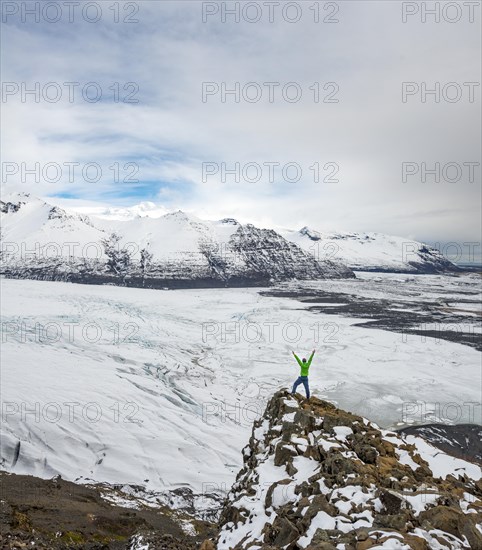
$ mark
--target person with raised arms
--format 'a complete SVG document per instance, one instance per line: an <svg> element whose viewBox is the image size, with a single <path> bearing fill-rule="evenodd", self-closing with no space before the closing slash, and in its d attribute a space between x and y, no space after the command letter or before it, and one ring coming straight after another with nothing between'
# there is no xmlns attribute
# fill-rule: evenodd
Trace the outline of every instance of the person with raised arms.
<svg viewBox="0 0 482 550"><path fill-rule="evenodd" d="M309 370L315 351L313 350L308 360L304 358L300 359L294 352L292 352L300 367L300 375L294 383L291 394L293 395L296 393L296 389L301 383L305 387L306 397L308 400L310 397L310 393L308 380Z"/></svg>

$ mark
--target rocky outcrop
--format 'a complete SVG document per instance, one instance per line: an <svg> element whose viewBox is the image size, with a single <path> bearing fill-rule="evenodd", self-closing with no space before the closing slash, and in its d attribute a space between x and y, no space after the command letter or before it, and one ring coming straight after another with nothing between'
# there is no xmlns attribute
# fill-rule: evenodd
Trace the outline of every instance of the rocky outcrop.
<svg viewBox="0 0 482 550"><path fill-rule="evenodd" d="M22 204L22 202L16 202L14 203L9 201L5 202L0 200L0 212L3 213L13 213L18 212Z"/></svg>
<svg viewBox="0 0 482 550"><path fill-rule="evenodd" d="M319 262L312 256L293 243L288 241L273 230L257 228L250 224L239 226L236 232L232 235L228 244L233 256L238 256L244 265L251 274L267 274L271 278L277 281L291 279L298 279L302 280L311 279L339 278L354 277L353 272L344 265L329 261Z"/></svg>
<svg viewBox="0 0 482 550"><path fill-rule="evenodd" d="M459 467L444 477L432 470L442 459L455 460L440 452L435 463L413 443L408 443L402 436L384 431L360 416L338 409L332 404L312 397L308 402L283 390L272 397L262 418L255 422L249 443L243 451L244 466L239 473L223 508L217 550L246 550L250 549L323 550L411 549L416 550L443 549L482 549L482 483L479 469L473 464L465 462L466 469Z"/></svg>

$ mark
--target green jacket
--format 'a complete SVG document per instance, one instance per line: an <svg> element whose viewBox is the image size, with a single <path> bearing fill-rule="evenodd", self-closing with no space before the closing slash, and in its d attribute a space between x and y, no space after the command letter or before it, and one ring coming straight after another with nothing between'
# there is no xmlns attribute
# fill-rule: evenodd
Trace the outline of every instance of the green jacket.
<svg viewBox="0 0 482 550"><path fill-rule="evenodd" d="M308 376L309 370L315 351L313 351L308 360L304 364L300 359L295 353L294 356L299 364L301 369L300 376Z"/></svg>

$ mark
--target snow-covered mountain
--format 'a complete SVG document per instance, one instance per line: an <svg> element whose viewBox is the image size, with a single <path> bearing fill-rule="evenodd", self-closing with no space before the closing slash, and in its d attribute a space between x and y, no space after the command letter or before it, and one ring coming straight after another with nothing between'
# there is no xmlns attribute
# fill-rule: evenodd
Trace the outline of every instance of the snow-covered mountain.
<svg viewBox="0 0 482 550"><path fill-rule="evenodd" d="M271 229L261 229L249 224L243 225L232 219L216 221L204 221L180 211L166 214L158 218L138 217L129 220L97 219L78 214L70 214L60 208L24 194L18 194L1 202L3 273L15 277L94 283L110 283L153 288L173 286L237 286L269 284L273 281L353 277L353 272L341 263L328 260L319 261L294 243L287 240Z"/></svg>
<svg viewBox="0 0 482 550"><path fill-rule="evenodd" d="M17 193L4 198L0 203L2 234L2 274L13 277L103 284L107 283L154 288L189 286L194 287L267 285L278 281L354 277L352 269L425 273L454 271L458 268L435 250L419 242L380 234L323 234L305 227L299 231L263 229L228 218L217 221L206 221L181 211L173 212L156 217L143 214L154 209L152 205L132 209L117 216L113 214L89 217L80 213L71 213L27 194Z"/></svg>
<svg viewBox="0 0 482 550"><path fill-rule="evenodd" d="M437 273L458 270L457 266L448 260L437 250L423 243L406 238L377 233L350 233L346 232L322 233L304 226L300 231L285 230L280 232L283 236L303 249L312 253L316 258L342 262L354 270L411 273Z"/></svg>

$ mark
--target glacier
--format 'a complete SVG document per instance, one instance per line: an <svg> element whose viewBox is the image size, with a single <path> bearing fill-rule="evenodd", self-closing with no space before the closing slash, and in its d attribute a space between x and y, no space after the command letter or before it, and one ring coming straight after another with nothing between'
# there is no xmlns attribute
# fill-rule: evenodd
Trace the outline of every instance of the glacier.
<svg viewBox="0 0 482 550"><path fill-rule="evenodd" d="M173 499L197 498L196 507L213 506L206 494L222 496L228 491L241 464L240 450L248 440L253 421L261 415L269 396L282 387L290 387L298 372L290 353L292 349L301 352L317 348L310 379L313 394L389 428L436 419L437 413L446 412L442 422L480 422L480 389L482 381L480 353L468 346L440 339L414 337L407 339L394 331L357 327L358 319L311 310L297 300L262 295L254 288L156 290L8 279L2 279L2 407L1 466L3 470L49 478L59 473L68 480L122 484ZM470 287L476 295L480 288L477 275L445 276L414 275L400 280L393 275L365 273L361 279L316 281L316 287L341 294L386 295L378 281L389 278L393 297L402 297L408 310L425 286L431 286L433 295L460 300ZM477 312L467 311L467 321L481 327ZM454 419L452 403L460 414Z"/></svg>

